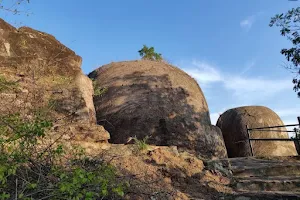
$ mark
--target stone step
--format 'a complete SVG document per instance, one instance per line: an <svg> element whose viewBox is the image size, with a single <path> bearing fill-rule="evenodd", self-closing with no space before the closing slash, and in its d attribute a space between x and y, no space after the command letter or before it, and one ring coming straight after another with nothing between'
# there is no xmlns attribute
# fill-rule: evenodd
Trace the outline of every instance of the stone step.
<svg viewBox="0 0 300 200"><path fill-rule="evenodd" d="M243 190L256 191L287 191L300 192L300 176L292 177L281 176L277 176L275 177L262 177L256 178L258 177L241 178L237 178L235 184L233 184L233 188L234 186L237 191Z"/></svg>
<svg viewBox="0 0 300 200"><path fill-rule="evenodd" d="M223 159L215 162L231 171L233 176L231 185L235 191L234 194L221 198L228 200L266 200L277 199L279 200L300 199L300 156L292 156L290 157L279 157L261 158L257 157L237 158Z"/></svg>
<svg viewBox="0 0 300 200"><path fill-rule="evenodd" d="M292 164L294 163L288 163L286 164L279 164L281 165L275 164L271 164L267 166L258 166L251 168L243 167L245 168L232 168L233 176L238 178L239 177L261 177L280 176L300 176L300 164L298 163Z"/></svg>
<svg viewBox="0 0 300 200"><path fill-rule="evenodd" d="M239 191L234 194L226 196L220 198L218 199L229 200L300 200L300 192L296 192L280 191Z"/></svg>
<svg viewBox="0 0 300 200"><path fill-rule="evenodd" d="M267 158L269 157L264 158L256 157L234 158L229 158L228 161L229 162L232 169L245 169L249 168L266 167L276 165L282 166L292 164L300 165L300 156L293 156L291 157L273 157ZM223 160L222 160L223 162L225 161Z"/></svg>

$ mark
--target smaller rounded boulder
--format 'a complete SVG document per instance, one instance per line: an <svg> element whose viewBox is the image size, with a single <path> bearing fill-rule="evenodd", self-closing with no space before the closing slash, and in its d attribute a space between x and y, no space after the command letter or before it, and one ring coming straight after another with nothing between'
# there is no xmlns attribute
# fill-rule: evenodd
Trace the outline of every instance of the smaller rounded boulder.
<svg viewBox="0 0 300 200"><path fill-rule="evenodd" d="M217 122L217 126L221 129L224 139L228 154L228 157L246 157L251 155L250 144L248 138L247 125L249 129L254 128L262 127L279 126L284 125L282 121L278 115L273 111L267 107L259 106L244 106L246 107L241 107L230 109L223 113L219 118ZM253 156L293 156L298 155L293 141L251 141L251 145L253 150ZM285 127L281 128L277 128L258 130L253 130L249 132L250 138L289 138Z"/></svg>

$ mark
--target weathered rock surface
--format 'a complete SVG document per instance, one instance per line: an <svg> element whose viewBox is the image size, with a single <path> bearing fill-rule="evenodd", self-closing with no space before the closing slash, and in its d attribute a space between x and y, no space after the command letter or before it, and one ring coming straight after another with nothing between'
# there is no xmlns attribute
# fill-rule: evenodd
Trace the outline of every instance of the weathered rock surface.
<svg viewBox="0 0 300 200"><path fill-rule="evenodd" d="M22 27L17 29L5 22L4 20L0 19L0 59L1 67L8 67L9 69L21 74L40 76L51 75L74 76L81 72L81 57L77 55L71 50L62 44L51 35L33 29L28 27Z"/></svg>
<svg viewBox="0 0 300 200"><path fill-rule="evenodd" d="M136 144L125 145L121 144L107 144L107 147L103 150L96 149L91 152L101 152L101 158L116 167L126 180L130 183L130 187L124 199L142 200L155 199L178 200L200 199L211 200L216 200L220 199L225 195L230 194L234 191L229 187L230 178L211 168L207 169L202 160L199 159L195 156L186 152L176 153L173 148L164 146L152 146L148 145L147 149L141 151Z"/></svg>
<svg viewBox="0 0 300 200"><path fill-rule="evenodd" d="M73 51L62 44L51 35L26 27L22 27L17 29L0 18L0 114L4 114L20 112L25 115L31 115L33 112L43 114L56 120L56 126L65 125L71 123L79 123L75 126L74 124L72 130L78 134L83 134L75 137L85 140L84 136L88 135L88 141L99 141L101 137L106 142L109 137L108 132L100 128L104 128L96 125L96 118L93 100L94 89L91 81L88 77L84 75L81 69L81 57L77 55ZM72 133L66 130L66 137L71 137ZM9 85L9 87L1 88L4 85Z"/></svg>
<svg viewBox="0 0 300 200"><path fill-rule="evenodd" d="M222 131L228 154L229 157L243 157L250 156L250 146L248 140L248 136L246 128L246 124L250 128L264 127L273 126L283 125L283 123L277 114L270 109L262 106L247 106L245 107L241 107L235 108L228 110L221 115L217 121L217 125ZM294 142L284 141L252 141L251 143L253 150L253 154L256 156L288 156L297 155L297 152L295 148ZM250 136L252 138L288 138L288 133L279 131L286 131L286 128L275 128L268 131L251 131Z"/></svg>
<svg viewBox="0 0 300 200"><path fill-rule="evenodd" d="M111 142L116 143L125 143L129 137L137 136L140 139L149 136L149 143L159 145L178 146L179 150L183 149L196 154L206 157L226 157L226 151L221 132L218 127L212 126L210 120L208 107L203 93L195 80L179 69L170 65L161 62L147 61L129 61L125 62L113 63L103 66L89 74L89 78L94 78L98 87L107 89L106 93L94 99L98 123L104 125L107 130L111 133Z"/></svg>
<svg viewBox="0 0 300 200"><path fill-rule="evenodd" d="M59 94L66 97L61 99L70 100L64 104L77 104L75 110L68 110L69 113L75 112L81 120L85 120L95 122L95 111L92 103L93 89L91 81L81 72L81 57L77 55L71 50L58 41L51 35L26 27L22 27L17 29L0 19L0 63L1 75L14 81L18 81L23 89L27 89L25 85L29 87L28 90L39 89L45 94L41 96L41 99L46 98L45 93L49 96L51 92ZM73 96L77 96L75 98L76 103L70 102ZM42 90L53 90L47 92ZM65 90L58 89L63 87ZM25 81L29 82L24 84Z"/></svg>

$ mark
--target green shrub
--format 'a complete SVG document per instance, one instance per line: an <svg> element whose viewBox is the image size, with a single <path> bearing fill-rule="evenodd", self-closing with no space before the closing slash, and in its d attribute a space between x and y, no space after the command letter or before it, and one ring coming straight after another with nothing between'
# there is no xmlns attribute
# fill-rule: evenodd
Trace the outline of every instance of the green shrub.
<svg viewBox="0 0 300 200"><path fill-rule="evenodd" d="M135 136L133 139L138 148L138 150L143 151L141 150L146 150L148 147L147 140L150 138L147 136L141 140L140 140Z"/></svg>
<svg viewBox="0 0 300 200"><path fill-rule="evenodd" d="M57 106L56 100L50 99L48 103L45 107L36 106L34 109L24 112L9 114L5 114L0 113L0 200L15 199L29 200L38 199L52 200L68 199L72 200L91 199L118 199L124 196L126 189L130 186L124 181L120 180L116 169L112 166L104 162L101 158L97 159L92 159L87 156L83 148L78 146L65 147L60 139L66 133L62 133L58 138L54 139L48 134L53 126L53 122L58 120L51 117L51 110ZM15 89L18 85L13 82L7 81L4 77L0 76L0 92L10 89Z"/></svg>
<svg viewBox="0 0 300 200"><path fill-rule="evenodd" d="M43 146L47 131L52 127L52 123L37 116L30 119L24 118L18 114L0 116L0 200L11 199L22 199L26 200L33 199L72 199L76 200L85 199L106 199L120 197L124 196L124 192L129 185L124 182L118 180L117 171L115 168L101 161L88 158L81 147L74 147L67 151L65 147L57 141L48 145Z"/></svg>
<svg viewBox="0 0 300 200"><path fill-rule="evenodd" d="M97 85L96 80L92 79L93 86L94 90L94 96L101 96L107 92L108 90L106 87L102 88L101 88L98 86Z"/></svg>
<svg viewBox="0 0 300 200"><path fill-rule="evenodd" d="M142 46L144 47L140 50L138 52L142 58L142 59L156 61L161 61L162 59L162 55L160 53L156 53L154 47L150 47L150 48L145 45Z"/></svg>

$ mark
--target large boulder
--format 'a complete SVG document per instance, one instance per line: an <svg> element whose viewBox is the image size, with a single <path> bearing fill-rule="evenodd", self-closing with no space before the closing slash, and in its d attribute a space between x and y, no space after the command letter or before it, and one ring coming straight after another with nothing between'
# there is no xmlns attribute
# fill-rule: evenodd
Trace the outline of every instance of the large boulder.
<svg viewBox="0 0 300 200"><path fill-rule="evenodd" d="M33 29L28 27L22 27L18 29L8 24L4 20L0 19L0 75L13 82L18 82L19 87L24 91L27 91L26 100L32 102L34 96L39 95L39 99L34 103L39 103L50 100L55 101L62 106L61 110L63 115L74 113L75 118L78 119L92 122L96 122L95 111L93 103L93 88L91 80L82 73L81 66L82 58L77 55L73 51L62 44L51 35ZM19 94L19 101L22 101L21 97L25 94ZM9 103L4 98L2 103ZM31 94L30 100L27 96ZM58 107L57 111L60 112Z"/></svg>
<svg viewBox="0 0 300 200"><path fill-rule="evenodd" d="M142 60L140 61L132 61L113 63L101 67L89 74L89 77L95 79L96 86L100 89L104 89L105 93L94 98L94 101L98 123L104 125L106 129L111 133L111 142L116 143L126 143L129 138L136 136L139 140L149 136L149 143L157 145L174 145L181 149L189 151L205 157L226 157L226 151L221 132L219 128L211 125L207 103L203 94L196 81L183 71L166 63Z"/></svg>
<svg viewBox="0 0 300 200"><path fill-rule="evenodd" d="M275 126L279 126L284 125L282 121L278 115L273 111L267 107L259 106L247 106L235 108L228 110L221 115L217 121L217 125L222 131L228 154L229 157L246 157L251 155L250 146L248 139L248 135L246 125L250 128L266 127ZM292 156L297 154L294 143L290 141L251 141L251 145L253 149L254 156ZM285 127L281 128L277 128L260 130L256 130L250 131L250 138L288 138L288 134Z"/></svg>
<svg viewBox="0 0 300 200"><path fill-rule="evenodd" d="M52 140L57 135L64 135L64 138L68 138L77 142L81 140L83 142L107 142L109 138L109 133L102 127L96 124L96 116L93 101L94 90L92 82L81 70L81 65L82 59L73 51L62 44L51 35L27 27L15 28L0 18L0 115L4 115L14 113L19 113L24 117L30 119L33 115L38 115L49 118L54 122L54 127L51 133Z"/></svg>

